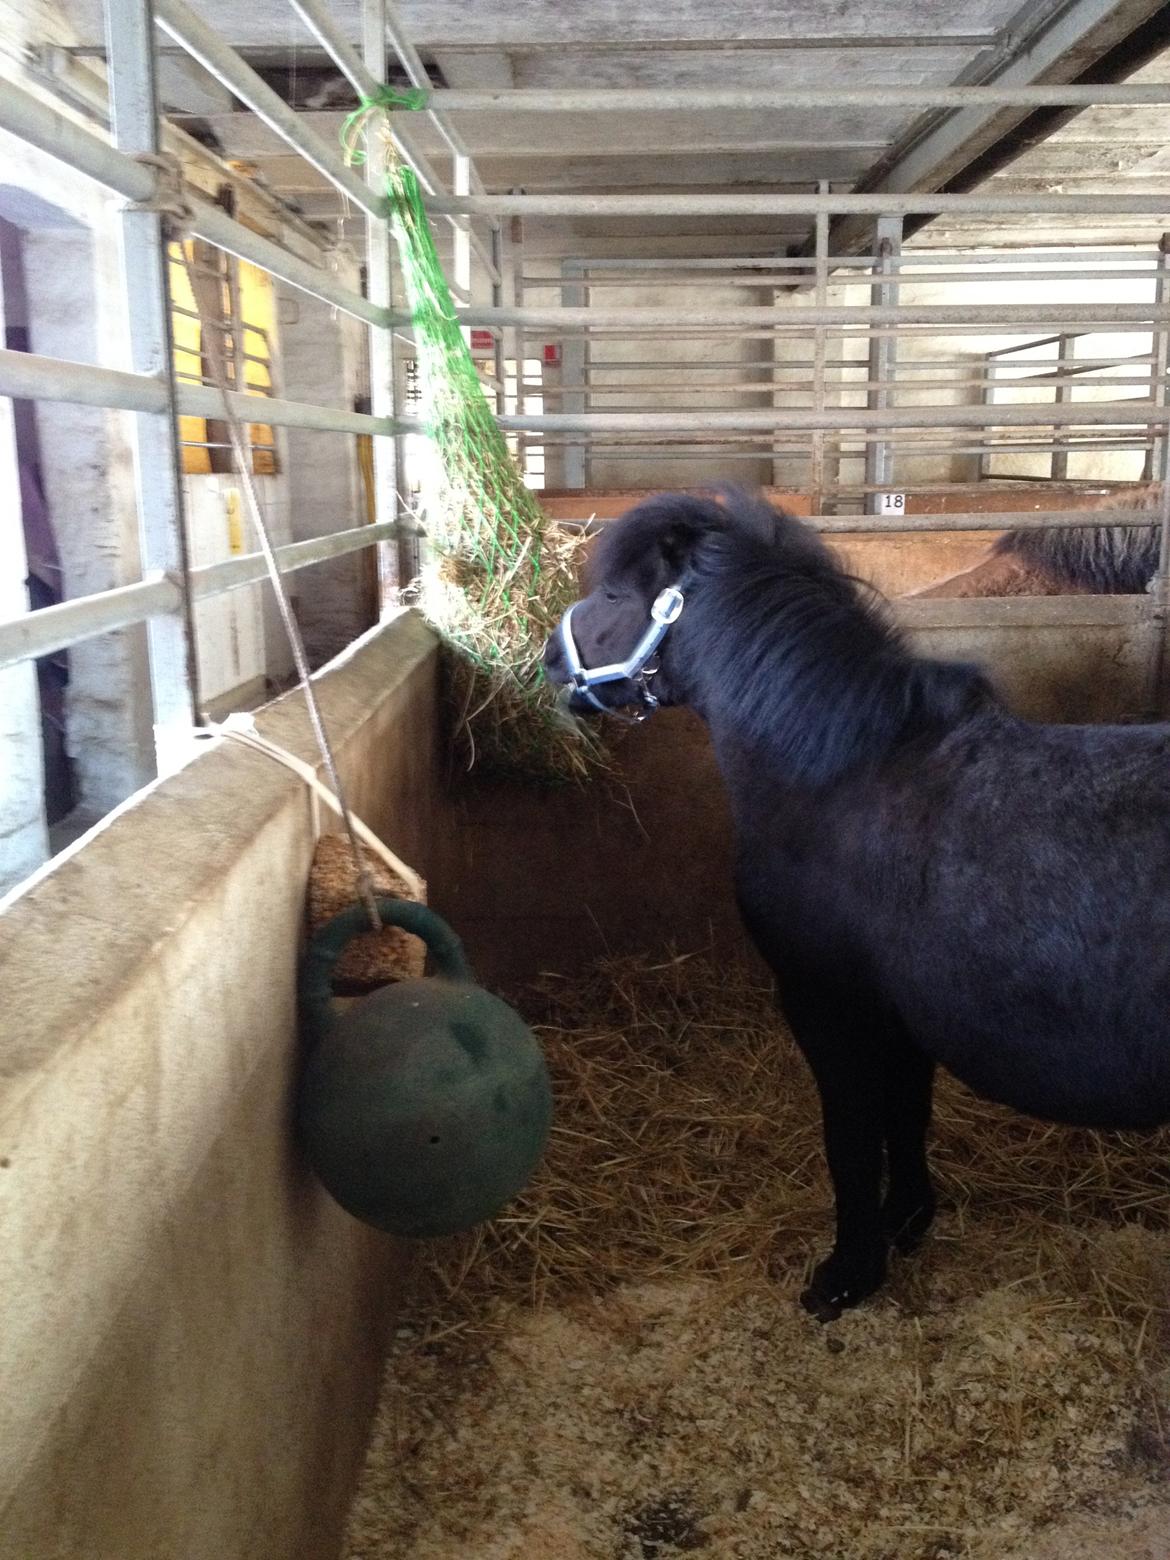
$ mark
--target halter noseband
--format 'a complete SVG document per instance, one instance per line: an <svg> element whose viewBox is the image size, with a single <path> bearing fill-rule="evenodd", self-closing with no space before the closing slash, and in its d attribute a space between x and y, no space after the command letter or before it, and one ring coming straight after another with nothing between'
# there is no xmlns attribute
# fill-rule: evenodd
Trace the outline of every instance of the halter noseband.
<svg viewBox="0 0 1170 1560"><path fill-rule="evenodd" d="M634 682L641 708L632 719L642 721L660 705L650 688L648 680L656 674L658 666L647 666L671 626L681 614L685 599L683 585L689 583L689 578L662 590L655 599L650 610L651 622L628 657L620 662L591 669L585 668L571 630L571 618L577 602L566 611L560 625L559 635L566 658L573 691L601 712L613 715L615 711L601 702L591 690L596 685L626 680Z"/></svg>

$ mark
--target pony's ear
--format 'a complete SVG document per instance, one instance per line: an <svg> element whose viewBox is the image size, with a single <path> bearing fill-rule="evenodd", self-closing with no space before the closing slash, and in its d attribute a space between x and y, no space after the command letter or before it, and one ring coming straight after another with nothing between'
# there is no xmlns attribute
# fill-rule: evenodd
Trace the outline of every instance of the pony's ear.
<svg viewBox="0 0 1170 1560"><path fill-rule="evenodd" d="M680 520L673 523L660 534L659 547L664 560L671 571L680 572L690 564L701 537L710 531L712 527L700 527L686 520Z"/></svg>
<svg viewBox="0 0 1170 1560"><path fill-rule="evenodd" d="M704 538L727 529L730 517L721 500L716 498L696 499L688 496L673 511L658 533L658 546L665 563L673 572L680 572L690 564L696 550Z"/></svg>

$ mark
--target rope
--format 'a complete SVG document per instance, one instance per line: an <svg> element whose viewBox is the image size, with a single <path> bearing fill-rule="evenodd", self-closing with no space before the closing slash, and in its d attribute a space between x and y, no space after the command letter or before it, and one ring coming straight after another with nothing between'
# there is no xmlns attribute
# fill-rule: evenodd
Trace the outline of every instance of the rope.
<svg viewBox="0 0 1170 1560"><path fill-rule="evenodd" d="M311 765L260 734L250 713L239 712L229 715L221 724L208 720L196 732L197 736L218 738L233 741L274 760L295 773L309 788L314 802L321 800L338 816L344 817L342 804L337 797L320 779ZM405 882L411 894L421 900L425 899L426 889L422 877L392 852L358 815L351 813L350 818L355 832L362 842Z"/></svg>
<svg viewBox="0 0 1170 1560"><path fill-rule="evenodd" d="M209 323L210 310L204 309L202 278L198 278L188 256L186 244L180 241L178 246L200 321L202 341L208 351L213 377L221 397L236 469L262 550L309 714L311 726L329 777L347 835L354 864L359 896L368 913L372 929L380 931L382 924L373 882L360 848L353 815L349 809L329 736L320 710L308 660L254 482L249 451L241 422L233 404L219 328Z"/></svg>

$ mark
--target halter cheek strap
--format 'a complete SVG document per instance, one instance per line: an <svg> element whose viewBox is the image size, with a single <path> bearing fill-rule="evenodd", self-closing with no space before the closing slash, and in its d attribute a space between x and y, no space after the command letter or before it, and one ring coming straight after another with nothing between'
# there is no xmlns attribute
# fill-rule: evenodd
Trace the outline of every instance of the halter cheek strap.
<svg viewBox="0 0 1170 1560"><path fill-rule="evenodd" d="M591 690L601 684L628 680L635 683L643 711L640 719L657 708L659 702L649 689L648 680L657 668L647 670L647 664L662 642L669 628L680 617L685 601L681 580L677 585L667 587L658 594L650 609L651 622L628 657L622 661L591 669L585 667L572 632L571 621L577 602L565 612L559 631L573 690L599 711L613 715L613 710L601 702Z"/></svg>

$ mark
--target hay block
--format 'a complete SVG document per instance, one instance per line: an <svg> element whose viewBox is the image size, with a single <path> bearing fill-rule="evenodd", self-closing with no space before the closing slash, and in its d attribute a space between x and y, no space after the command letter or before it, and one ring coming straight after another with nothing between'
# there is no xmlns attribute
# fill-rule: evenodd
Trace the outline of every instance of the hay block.
<svg viewBox="0 0 1170 1560"><path fill-rule="evenodd" d="M353 938L337 962L334 981L335 988L347 992L368 991L398 980L422 977L427 953L421 940L395 927L386 927L378 932L370 931ZM307 912L310 934L359 899L357 877L348 840L340 834L325 834L319 839L311 865L307 899ZM364 845L360 848L377 894L412 900L419 898L400 876Z"/></svg>

